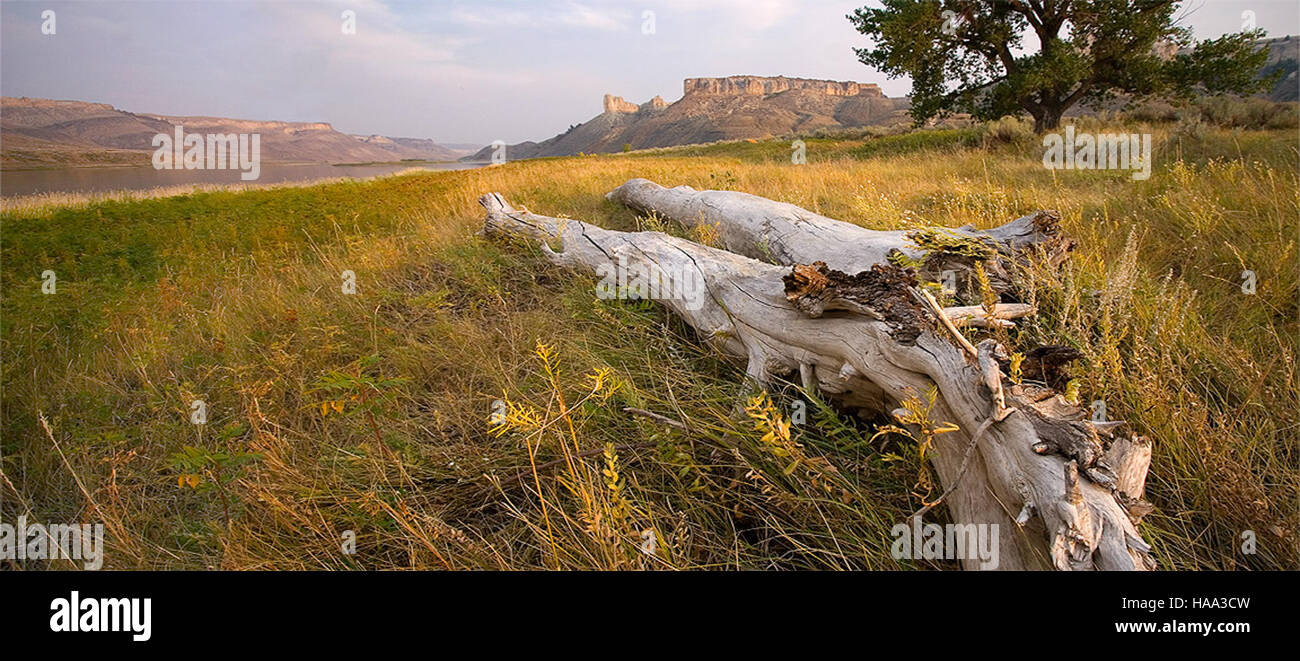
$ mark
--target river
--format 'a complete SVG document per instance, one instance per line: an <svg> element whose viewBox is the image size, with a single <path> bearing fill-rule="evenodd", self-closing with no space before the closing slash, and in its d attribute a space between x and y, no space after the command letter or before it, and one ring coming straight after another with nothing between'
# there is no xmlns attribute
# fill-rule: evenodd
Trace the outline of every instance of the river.
<svg viewBox="0 0 1300 661"><path fill-rule="evenodd" d="M456 170L480 167L482 163L436 162L408 162L354 165L305 164L263 164L257 181L241 181L239 170L160 170L149 167L80 167L33 170L0 171L0 196L13 197L44 193L90 193L125 190L145 190L153 188L194 184L215 185L228 184L234 186L303 181L331 178L369 178L415 168L433 170Z"/></svg>

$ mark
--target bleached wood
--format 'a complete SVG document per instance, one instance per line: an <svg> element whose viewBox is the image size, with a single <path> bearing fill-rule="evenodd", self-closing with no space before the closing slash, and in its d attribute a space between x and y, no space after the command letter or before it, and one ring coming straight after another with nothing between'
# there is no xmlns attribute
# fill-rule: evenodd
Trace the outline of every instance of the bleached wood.
<svg viewBox="0 0 1300 661"><path fill-rule="evenodd" d="M771 263L785 265L825 262L830 268L848 273L856 273L887 262L890 253L897 250L915 261L928 256L909 241L910 230L873 230L820 215L794 205L735 191L696 190L688 186L667 188L645 179L630 180L607 194L607 199L692 227L703 225L716 225L722 246L726 250ZM1059 234L1058 218L1053 211L1038 211L991 229L980 231L968 226L949 229L953 235L990 242L1009 259L1027 249L1044 249L1060 260L1072 245ZM946 269L963 270L970 265L960 260L947 261L941 259L929 264L928 280L938 281ZM1009 277L995 263L988 265L997 286Z"/></svg>
<svg viewBox="0 0 1300 661"><path fill-rule="evenodd" d="M943 484L958 483L945 502L956 522L998 524L1001 569L1145 569L1153 566L1147 547L1112 490L1114 482L1103 462L1096 430L1083 420L1082 410L1049 408L1070 405L1014 387L1004 393L1005 405L1018 411L990 424L1002 412L986 386L992 377L979 363L938 333L935 314L917 328L914 341L898 341L898 319L842 314L812 318L791 304L783 279L791 270L657 232L617 232L574 220L552 218L514 209L495 192L480 199L487 212L485 235L527 238L552 262L589 272L624 259L630 267L655 267L672 272L690 268L704 280L708 297L699 307L671 298L660 301L720 349L746 360L746 373L761 384L798 371L802 378L846 405L884 413L936 385L939 396L932 414L936 420L956 423L962 430L936 437L932 460ZM983 428L962 480L957 480L972 431ZM966 560L964 566L974 569L978 561Z"/></svg>
<svg viewBox="0 0 1300 661"><path fill-rule="evenodd" d="M944 312L948 319L958 327L965 326L984 328L997 326L1006 327L1015 326L1011 320L1035 314L1036 310L1031 305L1022 303L998 303L994 309L994 313L991 317L982 306L956 306L944 308Z"/></svg>
<svg viewBox="0 0 1300 661"><path fill-rule="evenodd" d="M1120 437L1113 443L1107 454L1107 460L1117 475L1117 488L1133 499L1140 499L1144 497L1145 482L1152 456L1152 449L1149 440L1138 438Z"/></svg>

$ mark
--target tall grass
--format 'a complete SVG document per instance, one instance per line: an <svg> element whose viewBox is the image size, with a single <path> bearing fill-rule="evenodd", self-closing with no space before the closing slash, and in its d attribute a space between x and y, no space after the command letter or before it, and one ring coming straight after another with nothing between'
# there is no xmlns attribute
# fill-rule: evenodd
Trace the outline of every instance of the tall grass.
<svg viewBox="0 0 1300 661"><path fill-rule="evenodd" d="M868 227L991 226L1039 208L1056 208L1080 245L1064 272L1034 274L1039 313L1010 338L1021 349L1043 342L1069 343L1087 356L1075 369L1087 396L1156 440L1147 496L1158 508L1142 525L1165 569L1296 568L1297 482L1297 153L1292 133L1208 130L1195 137L1156 127L1156 167L1150 180L1135 183L1123 172L1046 171L1034 143L1012 138L871 148L852 140L809 140L807 165L792 165L787 143L739 143L641 153L517 162L479 170L412 174L366 182L9 209L0 216L3 470L3 515L47 522L103 521L110 525L106 566L117 568L953 568L951 563L898 561L889 556L890 528L916 509L933 485L913 443L850 419L788 385L764 400L740 389L742 371L653 304L597 300L592 280L554 268L530 249L481 241L477 196L492 190L535 211L631 230L650 222L602 198L626 178L753 192ZM206 402L207 424L191 424L192 401ZM57 294L42 295L40 273L57 274ZM1241 553L1241 534L1258 534L1258 553ZM1256 272L1256 293L1241 293L1244 270ZM356 274L356 295L341 292L343 271Z"/></svg>

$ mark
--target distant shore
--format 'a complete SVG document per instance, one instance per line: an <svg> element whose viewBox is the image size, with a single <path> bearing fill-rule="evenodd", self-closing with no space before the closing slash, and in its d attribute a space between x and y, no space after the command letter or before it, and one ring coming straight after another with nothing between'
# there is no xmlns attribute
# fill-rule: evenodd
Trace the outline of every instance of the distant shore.
<svg viewBox="0 0 1300 661"><path fill-rule="evenodd" d="M406 161L374 164L295 164L311 166L313 171L336 167L353 169L352 173L341 172L332 176L328 173L313 177L247 182L187 182L149 186L127 186L94 190L51 190L10 194L6 181L19 172L38 175L73 170L119 171L129 169L144 169L106 166L94 168L61 168L53 170L27 170L8 173L0 172L0 212L25 211L49 207L76 207L103 201L122 201L166 197L204 192L259 190L295 187L305 187L345 181L363 181L421 172L466 170L481 167L485 164L450 162L414 162ZM264 167L264 173L276 174L276 169L290 164L269 164ZM441 165L449 167L419 167ZM148 173L155 172L149 167ZM231 174L238 172L224 171Z"/></svg>
<svg viewBox="0 0 1300 661"><path fill-rule="evenodd" d="M65 163L44 161L40 162L25 163L8 160L0 160L0 173L50 170L87 169L153 168L152 164L147 157L139 162L87 162ZM458 160L402 159L390 161L376 161L331 163L312 161L277 161L263 160L264 165L277 166L293 166L324 165L340 167L356 166L437 164L457 164L463 162Z"/></svg>

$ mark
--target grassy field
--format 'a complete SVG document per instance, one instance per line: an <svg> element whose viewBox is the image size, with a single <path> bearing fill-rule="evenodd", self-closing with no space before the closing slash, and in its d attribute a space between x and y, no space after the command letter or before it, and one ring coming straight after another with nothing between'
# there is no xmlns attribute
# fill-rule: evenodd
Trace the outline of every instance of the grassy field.
<svg viewBox="0 0 1300 661"><path fill-rule="evenodd" d="M295 188L11 207L0 216L3 519L106 523L106 567L262 569L491 568L955 568L955 564L899 561L889 556L890 528L938 492L914 445L811 402L806 422L779 433L800 394L792 385L734 416L743 367L709 350L683 325L652 304L597 300L592 279L555 269L528 248L484 242L477 196L494 190L538 213L582 219L610 227L678 230L605 201L604 193L631 177L759 194L867 227L992 226L1040 208L1057 209L1079 246L1065 272L1035 284L1040 314L1011 335L1020 350L1045 342L1071 344L1086 355L1076 367L1084 398L1105 400L1111 419L1126 419L1155 442L1147 495L1157 508L1141 525L1164 569L1296 569L1300 477L1300 404L1297 400L1298 158L1295 131L1180 130L1161 124L1123 127L1155 133L1155 173L1142 182L1121 171L1048 171L1034 138L988 126L860 140L807 140L807 165L791 165L789 142L749 142L509 163L501 166ZM627 406L688 422L690 432L622 412ZM1257 534L1257 553L1240 550L1244 531ZM41 293L46 269L57 277L56 294ZM343 293L343 271L355 273L356 294ZM1241 290L1245 270L1256 273L1255 294ZM206 424L192 424L194 401L202 400Z"/></svg>

